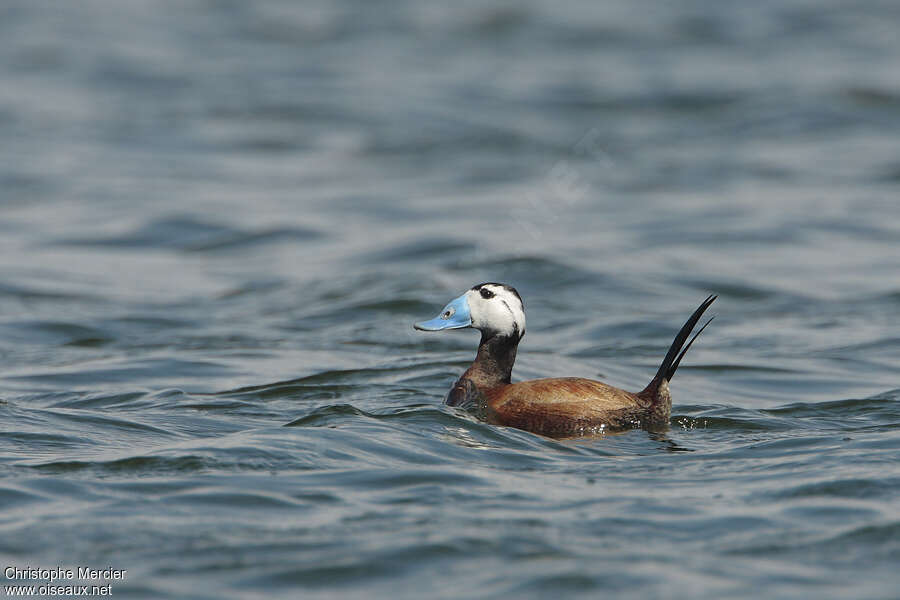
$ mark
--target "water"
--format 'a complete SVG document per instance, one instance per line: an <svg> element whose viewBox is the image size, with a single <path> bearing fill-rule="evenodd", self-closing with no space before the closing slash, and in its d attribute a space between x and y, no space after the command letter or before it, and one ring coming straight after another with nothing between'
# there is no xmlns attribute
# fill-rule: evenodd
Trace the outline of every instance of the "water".
<svg viewBox="0 0 900 600"><path fill-rule="evenodd" d="M90 2L49 4L12 0L0 8L0 435L0 557L4 566L127 568L111 592L131 598L328 598L594 597L606 593L633 598L896 598L900 593L900 251L900 68L897 6L889 2L640 3L546 2ZM646 385L681 323L707 293L718 293L716 320L694 346L675 379L672 424L664 435L637 431L580 440L555 440L488 425L440 403L446 390L475 354L476 333L422 334L410 326L482 280L513 283L524 296L529 321L513 377L585 376L634 390Z"/></svg>

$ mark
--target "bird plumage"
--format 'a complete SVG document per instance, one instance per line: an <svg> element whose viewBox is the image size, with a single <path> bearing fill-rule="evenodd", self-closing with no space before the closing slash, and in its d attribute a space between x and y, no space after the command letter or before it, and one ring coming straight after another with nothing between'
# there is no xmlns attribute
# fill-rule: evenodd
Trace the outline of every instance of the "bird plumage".
<svg viewBox="0 0 900 600"><path fill-rule="evenodd" d="M570 377L541 379L511 383L511 373L518 345L525 331L524 305L515 289L504 284L486 283L474 287L450 303L437 318L416 325L417 329L434 330L474 327L483 332L475 360L450 390L445 401L449 405L472 409L489 422L553 436L578 435L638 427L663 428L668 425L671 409L671 398L668 384L688 349L712 319L708 321L687 341L698 321L717 297L710 295L692 314L676 336L653 379L639 392L629 392L598 381Z"/></svg>

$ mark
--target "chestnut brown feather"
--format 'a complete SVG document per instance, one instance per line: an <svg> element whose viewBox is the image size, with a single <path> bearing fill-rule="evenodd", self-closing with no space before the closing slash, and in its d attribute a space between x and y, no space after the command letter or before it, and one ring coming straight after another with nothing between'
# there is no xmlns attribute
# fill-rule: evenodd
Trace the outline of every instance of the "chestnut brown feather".
<svg viewBox="0 0 900 600"><path fill-rule="evenodd" d="M486 401L486 418L493 423L515 427L547 435L567 435L592 433L608 429L612 430L640 426L642 414L653 404L651 400L597 381L579 378L549 378L522 382L484 390Z"/></svg>

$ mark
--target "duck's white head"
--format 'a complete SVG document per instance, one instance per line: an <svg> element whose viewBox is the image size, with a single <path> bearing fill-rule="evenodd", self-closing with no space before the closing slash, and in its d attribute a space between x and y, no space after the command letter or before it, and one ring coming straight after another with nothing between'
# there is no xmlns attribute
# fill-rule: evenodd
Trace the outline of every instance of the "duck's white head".
<svg viewBox="0 0 900 600"><path fill-rule="evenodd" d="M500 335L521 339L525 332L525 316L524 305L516 289L505 284L488 282L477 285L447 304L438 316L430 320L417 323L413 327L425 331L434 331L472 327L481 331L483 335L491 336Z"/></svg>

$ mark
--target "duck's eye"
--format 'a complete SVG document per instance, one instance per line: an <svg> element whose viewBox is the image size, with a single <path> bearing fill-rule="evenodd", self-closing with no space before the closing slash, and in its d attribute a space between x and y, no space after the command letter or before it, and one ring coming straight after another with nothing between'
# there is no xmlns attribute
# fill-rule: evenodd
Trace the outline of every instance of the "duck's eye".
<svg viewBox="0 0 900 600"><path fill-rule="evenodd" d="M450 318L455 312L455 308L449 308L441 314L441 318L445 320Z"/></svg>
<svg viewBox="0 0 900 600"><path fill-rule="evenodd" d="M494 297L496 295L492 291L486 288L481 288L480 291L480 295L485 299L489 299Z"/></svg>

